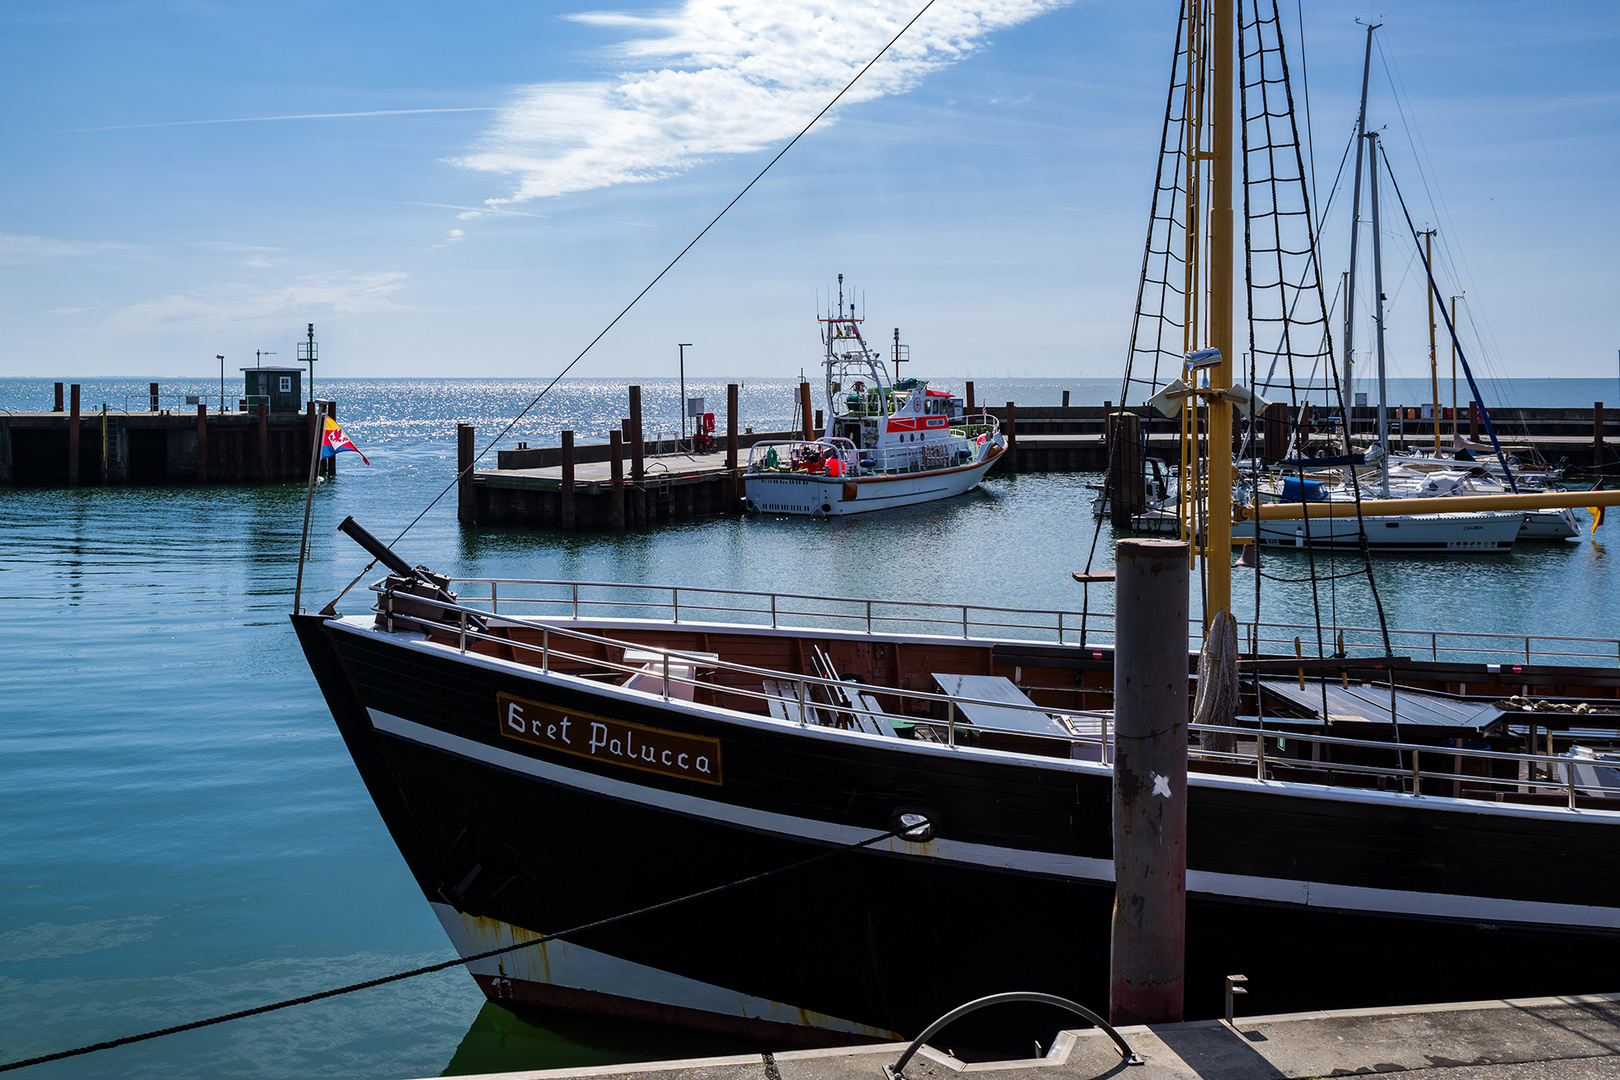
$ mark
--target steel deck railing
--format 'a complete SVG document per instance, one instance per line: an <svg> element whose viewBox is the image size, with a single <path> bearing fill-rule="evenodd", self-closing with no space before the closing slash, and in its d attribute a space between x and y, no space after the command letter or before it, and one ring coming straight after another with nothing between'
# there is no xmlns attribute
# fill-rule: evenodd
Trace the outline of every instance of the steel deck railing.
<svg viewBox="0 0 1620 1080"><path fill-rule="evenodd" d="M718 702L728 696L767 703L776 701L795 706L799 725L839 728L841 717L898 720L930 731L932 739L954 749L962 732L1014 735L1038 742L1067 744L1071 758L1080 750L1097 751L1099 761L1111 761L1112 713L987 700L842 680L730 662L690 650L667 649L580 630L512 613L497 616L501 623L540 631L539 645L492 633L478 625L493 612L414 595L405 597L408 603L439 610L449 622L429 622L394 610L395 595L378 582L371 587L380 595L375 609L393 626L394 619L456 637L458 649L465 654L472 642L487 641L534 657L522 662L550 675L554 658L587 665L589 674L658 675L663 701L670 701L671 686L684 685L712 692ZM1233 743L1253 742L1254 752L1193 748L1190 764L1195 772L1198 762L1236 763L1262 781L1271 780L1276 769L1319 774L1329 787L1339 775L1396 781L1398 791L1422 798L1424 782L1451 782L1459 795L1465 782L1478 792L1535 795L1555 787L1565 799L1564 808L1576 811L1587 792L1578 785L1573 760L1552 755L1379 741L1265 728L1263 718L1257 727L1189 724L1190 733L1231 736ZM1073 732L1069 737L957 722L956 709L961 704L979 704L1061 718ZM564 640L657 654L661 670L573 652L552 643L554 635ZM1390 767L1320 759L1335 746L1391 754L1396 758ZM700 679L698 667L760 678L761 690ZM1266 741L1291 740L1313 748L1312 757L1267 756ZM896 713L865 708L850 692L851 688L902 702ZM1422 767L1424 758L1483 761L1480 773ZM573 591L594 583L526 581L519 579L458 579L459 583L567 585ZM905 701L944 705L944 719L906 713ZM791 700L763 689L766 678L794 687ZM1516 762L1513 778L1491 775L1491 762ZM704 589L699 592L771 597L772 601L793 594L760 594L737 590ZM538 602L565 602L578 612L577 591L565 601L547 600ZM615 606L636 606L628 602L610 601Z"/></svg>
<svg viewBox="0 0 1620 1080"><path fill-rule="evenodd" d="M1006 634L1013 640L1112 647L1114 613L1110 610L1080 611L869 598L838 598L805 594L699 587L515 578L469 577L454 579L453 585L476 585L479 595L465 599L488 602L497 614L502 604L513 610L571 617L627 617L632 612L679 622L701 615L776 627L876 632L945 632L966 639L978 634ZM1500 664L1579 663L1620 668L1620 639L1558 635L1390 629L1391 651L1431 660ZM1255 642L1254 651L1290 652L1297 637L1303 650L1315 648L1316 628L1271 622L1239 622L1239 640ZM1341 641L1347 656L1385 656L1381 631L1370 627L1344 627L1323 637L1327 652L1336 651ZM1195 651L1202 641L1202 624L1196 619L1189 624L1188 646ZM553 590L561 595L524 595L522 590Z"/></svg>

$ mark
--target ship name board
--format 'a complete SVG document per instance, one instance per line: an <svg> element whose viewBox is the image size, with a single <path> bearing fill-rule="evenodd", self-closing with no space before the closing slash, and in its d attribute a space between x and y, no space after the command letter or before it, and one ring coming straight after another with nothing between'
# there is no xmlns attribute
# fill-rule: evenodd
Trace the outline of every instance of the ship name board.
<svg viewBox="0 0 1620 1080"><path fill-rule="evenodd" d="M503 736L564 753L642 771L718 785L722 784L721 743L718 739L689 735L579 712L569 712L502 693L497 695L498 728Z"/></svg>

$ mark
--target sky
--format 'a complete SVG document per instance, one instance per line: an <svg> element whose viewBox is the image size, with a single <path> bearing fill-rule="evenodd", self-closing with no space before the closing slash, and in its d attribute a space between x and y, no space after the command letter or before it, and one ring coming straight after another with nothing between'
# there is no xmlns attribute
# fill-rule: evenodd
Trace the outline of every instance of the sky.
<svg viewBox="0 0 1620 1080"><path fill-rule="evenodd" d="M0 377L204 376L268 350L286 362L314 322L322 377L551 377L567 366L921 7L923 0L672 0L668 2L389 2L56 0L0 7ZM682 341L689 376L788 376L819 363L816 313L843 272L880 341L899 327L920 375L1115 378L1124 363L1178 10L1166 0L936 0L895 46L570 372L578 377L672 377ZM1299 103L1308 89L1319 192L1329 188L1355 118L1366 21L1379 21L1369 111L1420 227L1437 226L1446 293L1463 293L1465 346L1496 377L1611 377L1617 369L1620 224L1620 10L1611 1L1407 0L1402 5L1283 0ZM1386 216L1384 238L1391 375L1427 375L1426 315L1407 240ZM1324 229L1324 268L1337 281L1350 233L1343 194Z"/></svg>

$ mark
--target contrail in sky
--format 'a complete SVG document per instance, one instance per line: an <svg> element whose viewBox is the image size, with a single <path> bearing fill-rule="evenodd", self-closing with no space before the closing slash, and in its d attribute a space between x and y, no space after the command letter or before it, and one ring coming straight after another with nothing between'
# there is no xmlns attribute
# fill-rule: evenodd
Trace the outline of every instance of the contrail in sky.
<svg viewBox="0 0 1620 1080"><path fill-rule="evenodd" d="M428 108L309 114L213 119L189 120L70 129L61 129L58 133L71 133L198 125L318 119L410 115L436 113L453 113L498 111L497 107L457 107L453 108Z"/></svg>

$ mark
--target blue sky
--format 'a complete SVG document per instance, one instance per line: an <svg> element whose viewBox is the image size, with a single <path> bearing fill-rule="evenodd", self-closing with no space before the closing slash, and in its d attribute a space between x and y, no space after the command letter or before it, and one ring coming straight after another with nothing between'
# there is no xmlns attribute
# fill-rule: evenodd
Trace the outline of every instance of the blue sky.
<svg viewBox="0 0 1620 1080"><path fill-rule="evenodd" d="M307 322L315 321L324 377L474 375L540 377L556 373L702 226L920 3L819 4L780 0L650 4L172 3L65 1L0 7L0 127L0 376L203 375L267 349L290 358ZM788 376L817 363L815 304L839 271L865 294L879 338L900 326L921 374L1116 377L1123 362L1177 9L1165 1L939 0L855 100L801 143L573 373L584 376L673 375L677 342L686 342L689 375ZM1382 19L1371 106L1420 223L1435 222L1481 342L1464 341L1496 376L1612 376L1616 367L1620 232L1620 10L1610 3L1408 2L1397 10L1321 0L1305 5L1305 53L1321 184L1329 183L1355 113L1364 18ZM1393 375L1427 374L1422 292L1392 226L1385 231ZM1328 224L1327 269L1336 278L1348 229L1341 209Z"/></svg>

